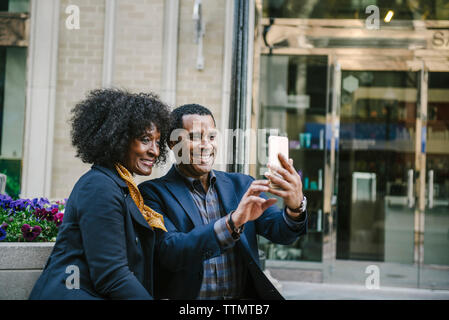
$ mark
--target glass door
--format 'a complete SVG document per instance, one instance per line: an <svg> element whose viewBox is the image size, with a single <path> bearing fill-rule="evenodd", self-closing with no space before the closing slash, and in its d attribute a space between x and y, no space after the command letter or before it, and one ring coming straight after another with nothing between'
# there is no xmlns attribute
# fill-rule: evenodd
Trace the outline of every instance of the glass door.
<svg viewBox="0 0 449 320"><path fill-rule="evenodd" d="M309 220L308 233L289 246L274 244L261 237L259 243L268 260L280 260L321 262L323 249L323 232L327 232L329 225L324 212L324 200L325 186L330 184L326 175L328 171L325 165L325 153L329 146L326 142L328 126L327 125L329 58L325 55L260 55L260 84L258 128L264 132L263 136L258 136L258 153L262 152L263 157L258 157L267 159L267 142L269 135L280 135L289 137L289 156L293 159L296 170L302 170L303 188L308 201L308 214ZM266 163L259 163L257 170L257 177L262 178L266 169ZM278 199L278 206L283 207L282 199Z"/></svg>
<svg viewBox="0 0 449 320"><path fill-rule="evenodd" d="M260 100L257 126L281 129L277 133L287 135L293 143L291 153L306 171L309 179L303 178L305 187L320 200L311 206L311 233L291 249L267 243L264 248L271 259L321 261L322 281L364 285L371 270L378 268L381 286L449 288L449 65L447 45L443 41L448 24L442 7L434 4L424 11L416 8L405 14L402 9L388 7L395 15L394 21L381 23L381 31L368 30L363 20L365 9L353 15L334 19L351 6L340 6L340 13L320 14L331 8L321 3L305 7L297 1L263 1L264 14L260 34L262 60L260 74ZM300 60L310 56L327 56L329 66L327 79L306 66L313 60ZM320 127L314 134L310 124L324 125L324 152L313 149L314 141L308 143L309 133L316 138L321 131ZM326 112L314 113L317 99L312 93L325 85L327 93ZM308 104L306 96L310 96L310 108L296 110L287 107L292 100L303 106ZM321 189L318 175L311 176L321 168L324 183ZM308 254L310 248L322 255L319 260ZM294 264L308 269L313 264Z"/></svg>
<svg viewBox="0 0 449 320"><path fill-rule="evenodd" d="M426 198L424 204L424 219L423 253L420 280L420 287L439 289L449 289L449 72L429 72L428 76L427 111L427 117L426 180Z"/></svg>
<svg viewBox="0 0 449 320"><path fill-rule="evenodd" d="M366 266L373 265L378 266L382 285L389 286L416 287L418 280L418 267L415 254L415 238L417 210L417 184L419 177L418 159L420 155L420 138L419 101L420 93L421 71L361 70L343 70L341 74L341 94L340 127L338 158L338 202L336 267L340 267L340 281L359 283L366 277L363 271ZM360 277L352 277L356 272Z"/></svg>
<svg viewBox="0 0 449 320"><path fill-rule="evenodd" d="M335 55L261 55L259 128L266 130L264 137L258 137L258 152L265 152L269 134L289 136L290 154L297 168L303 171L304 190L309 200L309 234L289 246L277 245L260 238L260 246L269 260L322 262L323 281L362 285L366 282L368 266L378 266L381 286L416 287L449 289L449 72L428 71L423 67L413 70L392 70L388 67L381 68L382 60L378 60L377 70L362 70L363 62L350 69L346 61L341 64ZM261 163L257 169L258 178L262 178L266 167Z"/></svg>

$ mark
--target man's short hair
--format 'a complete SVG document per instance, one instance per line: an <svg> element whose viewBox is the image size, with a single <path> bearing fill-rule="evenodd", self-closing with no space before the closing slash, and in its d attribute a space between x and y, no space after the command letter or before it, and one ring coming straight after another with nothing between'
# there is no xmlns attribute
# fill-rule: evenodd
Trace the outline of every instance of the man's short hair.
<svg viewBox="0 0 449 320"><path fill-rule="evenodd" d="M214 122L214 126L216 123L214 117L211 111L207 108L201 105L197 104L186 104L176 108L171 112L170 119L170 124L169 137L174 130L183 128L183 115L210 115Z"/></svg>

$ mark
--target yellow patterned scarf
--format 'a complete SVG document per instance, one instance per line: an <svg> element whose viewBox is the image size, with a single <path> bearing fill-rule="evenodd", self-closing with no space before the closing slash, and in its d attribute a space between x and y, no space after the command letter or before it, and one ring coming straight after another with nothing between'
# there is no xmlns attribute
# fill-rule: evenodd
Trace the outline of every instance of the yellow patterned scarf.
<svg viewBox="0 0 449 320"><path fill-rule="evenodd" d="M120 164L116 164L115 167L117 171L121 178L125 181L128 186L130 194L136 205L149 225L153 228L159 228L167 232L167 230L164 225L163 216L144 204L143 198L136 184L135 183L131 174L125 167Z"/></svg>

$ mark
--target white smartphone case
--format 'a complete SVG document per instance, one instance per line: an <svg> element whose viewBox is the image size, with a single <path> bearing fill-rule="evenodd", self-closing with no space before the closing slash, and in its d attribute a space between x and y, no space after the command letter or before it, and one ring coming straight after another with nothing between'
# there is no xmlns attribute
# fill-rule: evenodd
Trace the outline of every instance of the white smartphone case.
<svg viewBox="0 0 449 320"><path fill-rule="evenodd" d="M279 153L283 154L289 160L289 142L287 137L277 136L270 136L268 140L268 163L273 166L276 166L281 168L283 167L280 162L278 156ZM277 185L269 183L272 188L279 188ZM270 170L270 173L276 174Z"/></svg>

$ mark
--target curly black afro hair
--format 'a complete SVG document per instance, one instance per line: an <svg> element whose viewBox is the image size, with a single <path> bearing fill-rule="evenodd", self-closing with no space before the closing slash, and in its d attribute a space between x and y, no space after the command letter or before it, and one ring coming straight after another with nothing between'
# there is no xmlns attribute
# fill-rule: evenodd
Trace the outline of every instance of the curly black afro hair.
<svg viewBox="0 0 449 320"><path fill-rule="evenodd" d="M135 94L119 89L97 89L90 92L86 99L78 103L71 111L72 115L70 122L72 126L71 133L72 143L76 150L76 156L86 163L97 164L110 167L118 162L123 164L129 149L131 141L142 136L153 124L160 131L160 155L155 163L165 163L168 150L166 143L169 130L169 116L170 112L168 106L159 100L158 96L151 93L143 93Z"/></svg>

